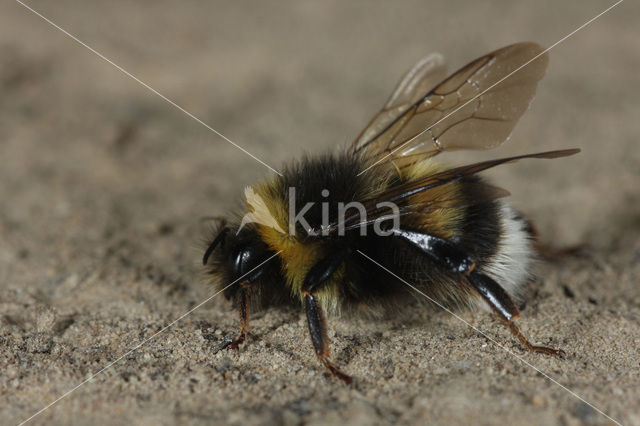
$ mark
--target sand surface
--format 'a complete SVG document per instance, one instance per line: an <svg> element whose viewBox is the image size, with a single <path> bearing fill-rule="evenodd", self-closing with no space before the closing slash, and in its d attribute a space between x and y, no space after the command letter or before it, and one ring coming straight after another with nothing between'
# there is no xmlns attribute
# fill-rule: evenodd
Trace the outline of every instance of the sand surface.
<svg viewBox="0 0 640 426"><path fill-rule="evenodd" d="M512 201L536 222L546 242L560 247L584 242L589 248L580 256L541 265L520 325L537 342L560 346L569 354L564 361L525 352L491 315L462 313L461 317L490 337L485 337L446 312L412 308L406 318L377 321L333 318L329 321L332 350L337 363L359 380L351 389L326 375L313 354L302 313L296 310L267 310L253 315L251 340L237 353L219 349L237 332L237 317L223 297L215 298L121 360L122 355L213 294L200 277L201 242L209 225L203 218L224 214L239 201L242 189L270 171L14 1L0 4L0 424L14 424L26 419L112 362L119 361L32 420L32 424L391 424L613 424L598 409L623 424L640 425L640 157L639 140L640 34L637 30L638 2L627 1L556 48L533 105L506 145L492 153L447 156L449 162L568 147L582 147L579 157L506 166L486 174L513 193ZM29 2L34 8L273 167L306 153L318 153L352 140L390 92L398 77L419 58L434 50L445 54L452 69L493 49L524 39L550 45L608 7L611 2L440 2L313 2L220 4L199 2ZM494 344L489 338L498 341L520 359Z"/></svg>

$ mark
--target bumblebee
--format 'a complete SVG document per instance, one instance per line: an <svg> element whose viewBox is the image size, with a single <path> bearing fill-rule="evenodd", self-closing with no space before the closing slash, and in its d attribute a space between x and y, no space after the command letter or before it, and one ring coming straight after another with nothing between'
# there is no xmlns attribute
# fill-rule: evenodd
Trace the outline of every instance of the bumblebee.
<svg viewBox="0 0 640 426"><path fill-rule="evenodd" d="M446 78L444 60L438 53L425 57L405 74L382 109L350 146L324 155L308 157L289 165L282 173L246 189L244 217L220 223L202 259L208 275L217 286L234 282L224 293L237 304L240 315L240 334L228 347L237 349L247 338L250 310L259 306L293 303L304 307L311 341L319 361L334 376L350 384L353 378L342 371L331 361L325 316L351 313L373 315L401 309L409 303L412 286L442 306L454 308L482 307L496 314L527 350L558 356L565 354L560 350L531 344L513 320L521 314L515 301L520 299L529 279L537 247L530 223L504 198L510 193L485 181L477 175L490 168L522 159L550 159L576 154L578 149L559 150L490 160L452 168L432 160L445 151L491 149L503 143L531 101L549 60L541 46L529 42L510 45L478 58Z"/></svg>

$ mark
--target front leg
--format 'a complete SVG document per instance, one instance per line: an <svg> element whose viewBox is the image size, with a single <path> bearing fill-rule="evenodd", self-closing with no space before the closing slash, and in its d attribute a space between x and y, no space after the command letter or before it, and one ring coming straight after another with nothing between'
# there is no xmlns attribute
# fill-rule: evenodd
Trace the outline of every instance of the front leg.
<svg viewBox="0 0 640 426"><path fill-rule="evenodd" d="M306 275L302 291L305 296L305 308L310 336L317 356L320 361L323 365L331 374L349 384L353 381L352 377L339 370L330 360L329 340L327 334L326 320L323 311L314 294L321 287L342 264L346 254L346 250L338 250L330 254L314 265Z"/></svg>
<svg viewBox="0 0 640 426"><path fill-rule="evenodd" d="M249 328L251 289L251 285L246 283L241 283L241 288L237 296L238 309L240 318L240 334L235 340L231 342L227 349L238 349L241 344L246 340Z"/></svg>

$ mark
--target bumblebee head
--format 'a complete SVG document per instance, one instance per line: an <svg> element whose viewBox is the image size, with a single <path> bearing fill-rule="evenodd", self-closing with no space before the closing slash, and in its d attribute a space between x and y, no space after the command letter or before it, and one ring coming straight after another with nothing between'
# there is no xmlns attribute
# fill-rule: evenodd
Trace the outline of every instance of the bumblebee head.
<svg viewBox="0 0 640 426"><path fill-rule="evenodd" d="M219 245L220 248L217 257L218 262L227 274L228 278L234 281L242 278L243 283L254 283L263 275L265 268L259 266L269 257L268 247L259 237L257 233L249 228L246 228L236 234L231 232L230 228L225 226L219 232L207 249L203 257L203 264L207 265L210 257Z"/></svg>

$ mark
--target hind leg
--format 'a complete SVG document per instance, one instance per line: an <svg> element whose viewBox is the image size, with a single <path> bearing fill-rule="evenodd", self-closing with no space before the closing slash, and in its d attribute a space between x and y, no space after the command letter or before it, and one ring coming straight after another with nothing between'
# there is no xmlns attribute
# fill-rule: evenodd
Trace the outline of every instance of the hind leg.
<svg viewBox="0 0 640 426"><path fill-rule="evenodd" d="M561 350L532 344L513 320L520 315L520 311L506 291L496 282L484 274L473 272L466 277L474 288L484 299L503 322L524 347L533 352L537 352L564 358L565 352Z"/></svg>

